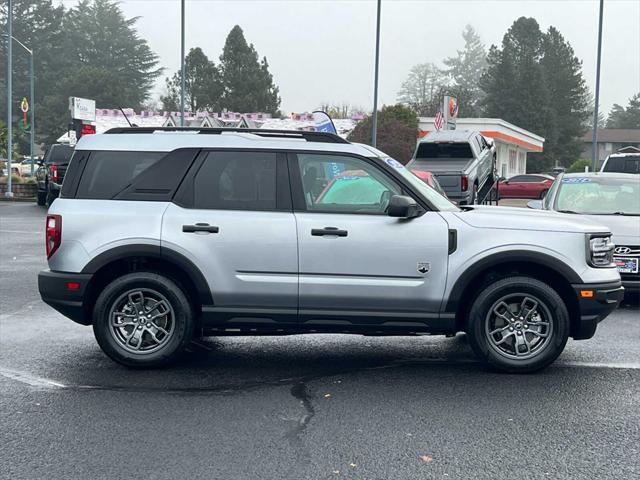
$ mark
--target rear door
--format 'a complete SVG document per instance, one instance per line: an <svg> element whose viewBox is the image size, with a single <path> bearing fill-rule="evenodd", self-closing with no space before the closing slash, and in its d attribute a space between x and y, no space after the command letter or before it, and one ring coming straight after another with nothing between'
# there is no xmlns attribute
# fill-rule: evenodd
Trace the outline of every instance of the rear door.
<svg viewBox="0 0 640 480"><path fill-rule="evenodd" d="M298 264L295 219L292 212L286 156L272 151L227 151L203 152L192 168L173 202L168 208L163 218L162 237L162 248L169 248L189 258L203 273L211 289L214 305L203 307L205 319L210 323L233 325L253 324L265 326L282 322L296 323L298 290L297 279Z"/></svg>
<svg viewBox="0 0 640 480"><path fill-rule="evenodd" d="M403 328L435 328L446 279L448 259L448 226L438 212L430 211L417 218L407 220L387 216L385 210L392 195L406 193L401 185L371 159L334 154L299 153L291 158L290 169L292 177L298 238L300 281L300 322L307 327L362 325ZM314 189L314 185L322 185L321 190Z"/></svg>

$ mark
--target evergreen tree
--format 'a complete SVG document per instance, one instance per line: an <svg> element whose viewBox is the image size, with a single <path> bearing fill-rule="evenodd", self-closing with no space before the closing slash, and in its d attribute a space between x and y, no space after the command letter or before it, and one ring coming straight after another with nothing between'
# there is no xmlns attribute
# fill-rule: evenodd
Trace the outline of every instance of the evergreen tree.
<svg viewBox="0 0 640 480"><path fill-rule="evenodd" d="M549 162L557 161L561 165L567 167L578 158L583 149L582 137L586 130L584 126L588 119L590 111L589 98L589 92L582 74L582 62L576 57L572 47L554 27L550 27L543 38L543 55L540 62L544 73L544 77L548 92L549 107L547 109L553 128L548 128L544 134L546 139L544 153Z"/></svg>
<svg viewBox="0 0 640 480"><path fill-rule="evenodd" d="M636 94L630 98L628 106L626 108L616 104L614 104L607 120L606 127L609 128L634 129L640 129L640 93Z"/></svg>
<svg viewBox="0 0 640 480"><path fill-rule="evenodd" d="M221 105L230 111L247 112L255 112L260 111L277 115L280 104L279 89L274 85L272 76L269 71L266 56L260 62L258 54L253 45L247 43L241 28L237 24L230 32L226 40L223 52L220 58L220 72L224 89Z"/></svg>
<svg viewBox="0 0 640 480"><path fill-rule="evenodd" d="M377 147L401 163L406 164L411 158L415 149L419 122L415 112L410 108L404 105L399 104L391 106L384 106L378 116ZM371 145L372 120L370 115L361 120L348 137L350 141Z"/></svg>
<svg viewBox="0 0 640 480"><path fill-rule="evenodd" d="M535 19L520 17L504 36L501 49L492 45L488 57L488 67L481 79L481 86L487 95L483 101L486 116L502 118L523 128L545 137L544 153L529 155L528 170L532 172L544 171L557 162L567 166L577 158L581 150L579 139L584 132L589 110L587 89L582 76L580 61L575 57L573 50L556 29L552 27L543 35Z"/></svg>
<svg viewBox="0 0 640 480"><path fill-rule="evenodd" d="M191 112L206 111L216 111L220 109L220 104L223 88L219 72L213 61L209 60L200 47L191 49L185 59L185 108ZM166 79L167 93L161 99L164 110L173 111L180 111L181 101L181 72L177 71L171 79Z"/></svg>
<svg viewBox="0 0 640 480"><path fill-rule="evenodd" d="M34 51L35 90L36 98L30 100L29 54L16 43L13 44L13 94L14 132L18 121L22 114L18 108L21 98L28 97L32 108L36 108L36 123L44 122L36 125L37 138L40 139L44 133L43 126L50 122L45 111L41 110L42 104L52 97L60 97L59 78L64 72L61 60L64 58L63 41L64 32L62 27L64 8L51 0L13 0L13 36ZM0 90L6 93L6 78L7 42L5 38L0 38ZM7 1L0 4L0 23L3 29L7 21ZM22 152L28 152L28 135L19 135L17 145ZM6 122L6 102L0 102L0 118ZM61 100L65 109L69 103L66 98ZM68 115L64 119L66 124Z"/></svg>
<svg viewBox="0 0 640 480"><path fill-rule="evenodd" d="M452 80L449 90L458 100L460 117L478 117L482 115L482 109L481 102L485 94L480 87L480 80L487 66L487 53L485 47L476 31L471 25L467 25L462 33L465 43L464 50L457 50L457 56L445 59L444 63L448 68L446 72Z"/></svg>
<svg viewBox="0 0 640 480"><path fill-rule="evenodd" d="M412 67L407 78L403 83L401 89L398 94L398 102L409 107L420 116L433 116L440 105L448 84L448 80L445 72L432 63L425 63L416 65Z"/></svg>
<svg viewBox="0 0 640 480"><path fill-rule="evenodd" d="M49 135L44 140L51 142L64 132L69 121L68 106L68 97L75 96L94 99L99 106L105 108L117 108L122 106L139 108L147 98L155 80L161 73L156 55L151 51L146 41L139 37L135 29L136 18L126 19L116 1L108 0L82 0L77 6L67 11L63 20L64 37L63 42L63 54L56 59L60 66L56 94L43 99L39 129Z"/></svg>

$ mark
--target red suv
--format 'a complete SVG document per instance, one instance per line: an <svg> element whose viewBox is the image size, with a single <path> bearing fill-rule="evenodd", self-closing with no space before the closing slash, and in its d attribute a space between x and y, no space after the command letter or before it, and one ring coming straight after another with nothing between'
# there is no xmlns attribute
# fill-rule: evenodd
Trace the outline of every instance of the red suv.
<svg viewBox="0 0 640 480"><path fill-rule="evenodd" d="M507 180L503 180L499 182L499 196L501 199L508 198L524 198L543 199L554 181L554 177L544 174L526 174L512 177Z"/></svg>

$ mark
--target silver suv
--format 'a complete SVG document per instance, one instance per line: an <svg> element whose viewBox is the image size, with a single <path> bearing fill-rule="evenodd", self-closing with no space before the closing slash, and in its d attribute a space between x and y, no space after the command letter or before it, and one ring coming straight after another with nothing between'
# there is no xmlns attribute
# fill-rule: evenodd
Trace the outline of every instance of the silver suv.
<svg viewBox="0 0 640 480"><path fill-rule="evenodd" d="M611 233L604 227L552 212L481 206L458 208L382 152L326 133L217 129L186 131L132 128L83 137L77 145L58 198L51 204L46 221L46 249L50 269L39 273L39 290L44 301L76 322L92 326L99 345L113 360L132 367L155 367L174 360L195 335L238 335L312 333L354 333L372 335L454 334L465 331L474 350L482 360L504 371L529 372L548 366L561 353L569 337L584 339L593 337L597 324L617 306L624 290L612 259Z"/></svg>

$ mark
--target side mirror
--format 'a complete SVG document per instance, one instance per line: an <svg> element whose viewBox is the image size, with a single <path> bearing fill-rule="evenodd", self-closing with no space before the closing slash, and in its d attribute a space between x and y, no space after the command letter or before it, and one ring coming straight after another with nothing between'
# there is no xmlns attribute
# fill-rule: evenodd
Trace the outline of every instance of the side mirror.
<svg viewBox="0 0 640 480"><path fill-rule="evenodd" d="M387 215L391 217L404 218L413 218L419 216L422 212L421 208L413 198L407 196L397 195L393 195L390 200L387 209Z"/></svg>
<svg viewBox="0 0 640 480"><path fill-rule="evenodd" d="M532 200L527 203L527 207L533 209L543 209L543 204L541 200Z"/></svg>

